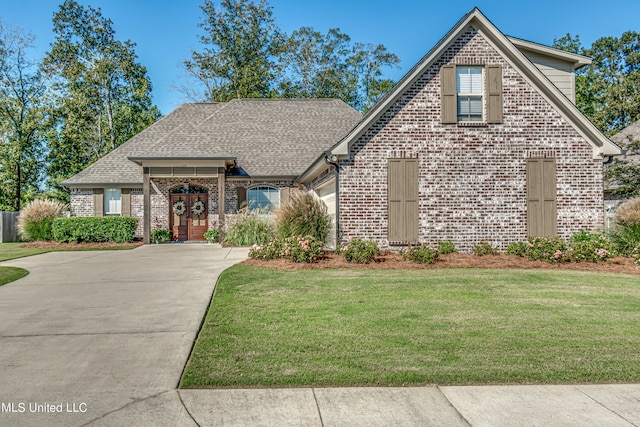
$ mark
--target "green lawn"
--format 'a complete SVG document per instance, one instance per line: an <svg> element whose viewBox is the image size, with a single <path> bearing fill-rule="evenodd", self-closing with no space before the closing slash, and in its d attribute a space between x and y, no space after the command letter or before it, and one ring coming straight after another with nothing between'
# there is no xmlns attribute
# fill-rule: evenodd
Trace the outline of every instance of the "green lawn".
<svg viewBox="0 0 640 427"><path fill-rule="evenodd" d="M212 304L181 381L181 387L259 387L442 384L572 383L640 382L640 281L638 276L543 270L472 270L453 269L412 271L321 270L283 271L235 265L221 276Z"/></svg>
<svg viewBox="0 0 640 427"><path fill-rule="evenodd" d="M0 243L0 261L4 261L28 256L49 252L51 250L45 249L41 249L23 248L19 247L25 243L20 242L18 243Z"/></svg>
<svg viewBox="0 0 640 427"><path fill-rule="evenodd" d="M29 273L27 270L21 268L13 267L6 267L2 266L0 269L0 286L11 282L19 279L25 276Z"/></svg>
<svg viewBox="0 0 640 427"><path fill-rule="evenodd" d="M129 250L134 249L134 247L128 246L115 246L93 247L83 247L81 246L69 248L41 249L29 248L22 248L23 242L16 243L0 243L0 261L4 261L19 258L50 252L73 251L91 251L114 250Z"/></svg>

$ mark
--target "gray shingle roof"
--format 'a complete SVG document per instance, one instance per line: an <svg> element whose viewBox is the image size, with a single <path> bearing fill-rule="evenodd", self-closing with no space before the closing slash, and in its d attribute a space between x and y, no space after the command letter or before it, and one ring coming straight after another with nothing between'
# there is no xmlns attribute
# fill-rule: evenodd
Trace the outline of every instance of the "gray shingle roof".
<svg viewBox="0 0 640 427"><path fill-rule="evenodd" d="M640 120L631 124L610 138L614 142L622 148L626 150L632 142L640 141ZM618 156L616 159L627 161L634 165L640 165L640 155L632 152L631 153ZM620 187L619 181L611 180L605 180L605 190L614 190ZM605 163L604 167L606 168L610 167L610 163Z"/></svg>
<svg viewBox="0 0 640 427"><path fill-rule="evenodd" d="M198 103L184 104L160 120L73 177L62 183L66 186L100 184L142 184L142 168L128 158L151 158L236 157L238 166L250 176L296 176L303 172L322 152L330 148L360 121L361 114L340 100L330 99L241 99L223 103Z"/></svg>

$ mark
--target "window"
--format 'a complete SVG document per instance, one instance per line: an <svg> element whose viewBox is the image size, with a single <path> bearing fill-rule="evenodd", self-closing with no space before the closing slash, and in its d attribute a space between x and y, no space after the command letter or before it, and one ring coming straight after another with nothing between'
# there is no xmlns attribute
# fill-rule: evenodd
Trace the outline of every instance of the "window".
<svg viewBox="0 0 640 427"><path fill-rule="evenodd" d="M441 67L440 75L441 85L441 120L443 124L472 123L473 126L487 124L494 124L503 123L502 69L500 65L472 66L461 66L453 64L446 64Z"/></svg>
<svg viewBox="0 0 640 427"><path fill-rule="evenodd" d="M122 193L121 189L108 188L104 190L104 203L105 215L121 215L122 199Z"/></svg>
<svg viewBox="0 0 640 427"><path fill-rule="evenodd" d="M479 66L456 66L457 116L458 121L483 121L483 68Z"/></svg>
<svg viewBox="0 0 640 427"><path fill-rule="evenodd" d="M249 189L247 192L247 204L250 209L263 209L269 211L273 210L279 206L279 195L280 193L278 189L269 187L262 186Z"/></svg>

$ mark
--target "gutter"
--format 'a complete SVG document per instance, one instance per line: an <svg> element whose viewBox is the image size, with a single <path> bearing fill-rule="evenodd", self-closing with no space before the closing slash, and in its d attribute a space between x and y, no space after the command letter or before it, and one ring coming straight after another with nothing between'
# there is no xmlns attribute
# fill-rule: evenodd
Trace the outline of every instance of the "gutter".
<svg viewBox="0 0 640 427"><path fill-rule="evenodd" d="M336 251L338 250L340 243L340 238L339 240L340 232L340 206L339 202L340 186L339 174L340 168L338 161L338 156L332 154L331 150L327 150L324 154L324 161L329 165L334 166L335 174L336 189L335 191L336 195L335 200L335 216L336 232L335 230Z"/></svg>

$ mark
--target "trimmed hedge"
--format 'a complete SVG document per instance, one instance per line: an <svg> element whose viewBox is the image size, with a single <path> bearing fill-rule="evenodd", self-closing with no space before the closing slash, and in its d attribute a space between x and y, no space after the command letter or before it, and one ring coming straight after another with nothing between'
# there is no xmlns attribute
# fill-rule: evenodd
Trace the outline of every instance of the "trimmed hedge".
<svg viewBox="0 0 640 427"><path fill-rule="evenodd" d="M132 241L138 224L138 219L131 217L72 217L68 218L55 218L52 224L52 229L53 239L58 242L110 242L123 243Z"/></svg>

